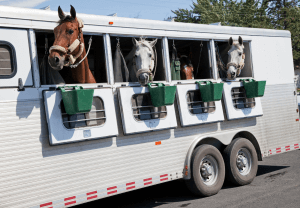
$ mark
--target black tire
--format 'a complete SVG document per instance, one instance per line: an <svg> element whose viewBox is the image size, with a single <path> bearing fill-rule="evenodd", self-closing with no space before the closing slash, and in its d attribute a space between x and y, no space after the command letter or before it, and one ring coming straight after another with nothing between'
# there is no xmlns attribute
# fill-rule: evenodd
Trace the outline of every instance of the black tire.
<svg viewBox="0 0 300 208"><path fill-rule="evenodd" d="M236 185L246 185L251 183L255 177L257 173L258 165L257 153L254 146L253 145L250 141L244 138L238 138L234 140L224 149L223 154L225 164L226 172L226 179ZM243 160L238 159L238 154L243 158L247 159L242 162L241 161ZM240 167L245 165L246 163L246 167ZM248 158L248 157L252 160L246 158ZM244 156L247 155L246 157Z"/></svg>
<svg viewBox="0 0 300 208"><path fill-rule="evenodd" d="M221 154L218 149L213 146L209 145L201 145L194 150L191 160L191 179L185 181L189 189L195 194L201 196L209 196L217 194L222 187L224 182L225 176L225 165ZM210 169L215 173L213 176L205 177L203 175L203 168L201 172L200 169L200 165L202 168L207 165L214 168ZM215 170L219 170L216 173ZM211 177L211 180L208 178ZM212 165L215 164L215 166Z"/></svg>

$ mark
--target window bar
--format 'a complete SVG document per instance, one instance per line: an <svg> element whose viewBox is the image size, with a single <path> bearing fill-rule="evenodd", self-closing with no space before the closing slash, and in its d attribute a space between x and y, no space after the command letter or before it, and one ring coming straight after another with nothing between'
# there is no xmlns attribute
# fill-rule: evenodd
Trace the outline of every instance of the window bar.
<svg viewBox="0 0 300 208"><path fill-rule="evenodd" d="M132 107L133 109L142 108L150 108L155 106L138 106L136 107Z"/></svg>
<svg viewBox="0 0 300 208"><path fill-rule="evenodd" d="M105 110L95 110L91 111L87 112L87 113L94 112L105 112ZM74 114L74 115L83 114L85 113L76 113L78 114ZM69 115L66 113L62 113L62 115Z"/></svg>
<svg viewBox="0 0 300 208"><path fill-rule="evenodd" d="M167 111L159 111L161 112L157 112L143 113L137 114L133 114L134 116L147 115L158 114L163 113L167 113Z"/></svg>
<svg viewBox="0 0 300 208"><path fill-rule="evenodd" d="M206 106L208 107L203 107L193 108L189 108L190 110L201 109L215 108L215 106Z"/></svg>
<svg viewBox="0 0 300 208"><path fill-rule="evenodd" d="M62 123L68 123L77 122L86 121L97 120L106 119L106 117L98 117L100 118L87 119L83 119L71 121L65 121Z"/></svg>

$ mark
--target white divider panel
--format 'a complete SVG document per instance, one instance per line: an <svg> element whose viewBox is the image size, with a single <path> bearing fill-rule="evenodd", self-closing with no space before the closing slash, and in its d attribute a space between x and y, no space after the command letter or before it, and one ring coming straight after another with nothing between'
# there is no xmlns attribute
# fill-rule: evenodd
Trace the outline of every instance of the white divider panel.
<svg viewBox="0 0 300 208"><path fill-rule="evenodd" d="M242 82L226 82L224 83L223 92L223 97L224 97L226 112L228 121L229 120L238 119L242 118L253 117L262 116L263 114L263 112L260 98L259 97L255 98L255 106L252 108L248 108L238 109L234 107L234 105L232 97L232 88L237 87L241 87L243 86Z"/></svg>
<svg viewBox="0 0 300 208"><path fill-rule="evenodd" d="M43 92L47 121L48 125L49 135L50 144L53 145L66 143L86 140L98 138L102 138L116 136L118 135L118 130L116 118L114 101L112 92L112 88L103 88L101 89L94 89L94 98L97 97L101 98L103 102L105 115L106 119L104 124L96 126L88 126L76 128L71 128L69 129L64 126L62 116L60 102L61 104L62 99L60 90L52 91L45 91Z"/></svg>
<svg viewBox="0 0 300 208"><path fill-rule="evenodd" d="M206 113L192 114L189 109L188 103L187 96L188 91L197 90L199 90L198 84L179 84L181 85L177 85L177 100L180 117L182 127L183 126L188 126L200 124L210 123L215 122L224 121L224 117L223 112L221 101L215 101L215 111L210 113Z"/></svg>
<svg viewBox="0 0 300 208"><path fill-rule="evenodd" d="M143 94L149 92L147 87L126 87L122 88L118 88L118 92L120 108L121 113L122 117L124 134L126 135L144 132L147 132L160 130L173 128L177 128L177 123L174 105L166 106L167 111L167 115L165 118L161 118L146 120L138 120L134 117L133 112L131 100L133 95L138 94Z"/></svg>

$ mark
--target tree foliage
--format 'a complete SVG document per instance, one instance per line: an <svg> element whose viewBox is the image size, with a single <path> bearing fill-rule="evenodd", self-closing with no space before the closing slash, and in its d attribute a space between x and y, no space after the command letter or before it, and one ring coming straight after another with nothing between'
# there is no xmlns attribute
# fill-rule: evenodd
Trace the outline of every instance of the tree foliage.
<svg viewBox="0 0 300 208"><path fill-rule="evenodd" d="M175 15L175 21L192 23L209 24L219 22L223 25L242 27L277 29L289 30L291 34L294 61L298 64L300 61L300 17L299 0L264 0L260 1L254 0L197 0L191 5L191 9L180 9L172 11Z"/></svg>

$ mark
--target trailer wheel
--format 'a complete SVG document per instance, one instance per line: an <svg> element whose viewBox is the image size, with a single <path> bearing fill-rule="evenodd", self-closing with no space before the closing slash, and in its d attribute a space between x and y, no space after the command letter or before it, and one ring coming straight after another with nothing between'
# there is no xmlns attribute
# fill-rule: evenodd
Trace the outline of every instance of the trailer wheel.
<svg viewBox="0 0 300 208"><path fill-rule="evenodd" d="M218 149L213 146L209 145L201 145L195 149L192 156L191 165L191 179L187 180L186 183L189 189L195 194L201 196L210 196L218 193L222 186L224 182L225 176L225 165L221 154Z"/></svg>
<svg viewBox="0 0 300 208"><path fill-rule="evenodd" d="M252 143L248 140L244 138L237 138L230 143L224 150L223 155L225 163L226 173L226 180L227 180L237 185L244 185L249 184L252 182L256 175L258 167L258 163L257 154L255 148Z"/></svg>

